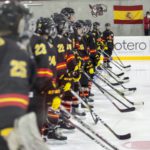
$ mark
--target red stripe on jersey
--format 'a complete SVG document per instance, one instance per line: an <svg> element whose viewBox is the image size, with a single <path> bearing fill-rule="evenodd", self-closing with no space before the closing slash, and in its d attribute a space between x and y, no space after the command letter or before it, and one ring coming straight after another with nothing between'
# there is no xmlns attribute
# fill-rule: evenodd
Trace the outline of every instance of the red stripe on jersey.
<svg viewBox="0 0 150 150"><path fill-rule="evenodd" d="M2 103L0 104L0 108L11 107L18 107L22 109L27 110L27 105L26 105L19 103L14 102L11 102L7 103Z"/></svg>
<svg viewBox="0 0 150 150"><path fill-rule="evenodd" d="M73 54L71 55L67 58L67 62L69 62L73 60L74 59L75 59L74 55Z"/></svg>
<svg viewBox="0 0 150 150"><path fill-rule="evenodd" d="M94 50L90 50L90 53L96 53L96 52L95 48Z"/></svg>
<svg viewBox="0 0 150 150"><path fill-rule="evenodd" d="M61 63L57 64L56 69L59 70L66 69L67 67L66 62Z"/></svg>
<svg viewBox="0 0 150 150"><path fill-rule="evenodd" d="M38 69L37 70L37 76L40 77L52 77L53 75L53 73L51 69L47 68L40 68Z"/></svg>
<svg viewBox="0 0 150 150"><path fill-rule="evenodd" d="M25 109L26 109L29 104L29 99L27 95L19 94L15 93L11 93L9 94L1 94L0 97L0 107L12 107L10 106L14 107L17 106L15 107L19 107Z"/></svg>
<svg viewBox="0 0 150 150"><path fill-rule="evenodd" d="M81 58L85 61L90 59L89 58L88 56L87 56Z"/></svg>

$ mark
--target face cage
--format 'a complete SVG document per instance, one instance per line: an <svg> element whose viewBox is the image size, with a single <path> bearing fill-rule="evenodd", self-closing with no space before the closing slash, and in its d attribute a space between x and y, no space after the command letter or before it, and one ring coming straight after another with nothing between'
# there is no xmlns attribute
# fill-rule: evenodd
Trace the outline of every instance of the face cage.
<svg viewBox="0 0 150 150"><path fill-rule="evenodd" d="M55 26L51 26L49 34L49 37L53 39L57 36L57 30Z"/></svg>
<svg viewBox="0 0 150 150"><path fill-rule="evenodd" d="M65 22L59 25L58 26L58 32L61 32L61 34L65 34L65 33L69 32L69 23L67 22Z"/></svg>

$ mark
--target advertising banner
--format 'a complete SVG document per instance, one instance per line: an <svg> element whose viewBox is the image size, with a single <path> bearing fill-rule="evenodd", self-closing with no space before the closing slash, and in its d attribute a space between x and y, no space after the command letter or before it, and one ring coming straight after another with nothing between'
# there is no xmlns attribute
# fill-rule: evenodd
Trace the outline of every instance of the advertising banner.
<svg viewBox="0 0 150 150"><path fill-rule="evenodd" d="M150 57L150 36L115 36L114 40L115 48L116 51L119 56L146 56Z"/></svg>

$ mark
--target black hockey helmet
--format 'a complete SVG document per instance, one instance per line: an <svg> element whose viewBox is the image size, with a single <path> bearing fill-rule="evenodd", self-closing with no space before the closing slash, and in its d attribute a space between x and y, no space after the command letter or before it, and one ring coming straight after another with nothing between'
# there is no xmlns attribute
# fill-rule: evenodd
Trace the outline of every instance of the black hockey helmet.
<svg viewBox="0 0 150 150"><path fill-rule="evenodd" d="M76 29L83 28L85 26L85 22L82 20L77 20L74 24L74 28Z"/></svg>
<svg viewBox="0 0 150 150"><path fill-rule="evenodd" d="M75 13L74 9L69 7L66 7L62 9L61 12L63 15L67 17L68 20L71 16L72 15L76 14Z"/></svg>
<svg viewBox="0 0 150 150"><path fill-rule="evenodd" d="M93 27L101 26L100 25L100 23L98 22L93 22Z"/></svg>
<svg viewBox="0 0 150 150"><path fill-rule="evenodd" d="M86 21L85 19L86 26L90 27L91 29L92 25L92 21L88 19Z"/></svg>
<svg viewBox="0 0 150 150"><path fill-rule="evenodd" d="M22 27L21 26L20 23L22 19L26 17L26 19L28 15L29 16L31 17L31 13L29 11L29 9L28 9L18 2L19 1L13 0L15 1L5 1L0 7L0 30L3 31L11 31L12 33L19 34L23 34L18 32L22 32L18 29L24 30L20 28ZM26 20L23 22L27 24L27 20Z"/></svg>
<svg viewBox="0 0 150 150"><path fill-rule="evenodd" d="M106 30L110 30L111 28L111 24L110 23L106 23L105 26Z"/></svg>
<svg viewBox="0 0 150 150"><path fill-rule="evenodd" d="M110 23L106 23L105 26L106 27L110 27L112 25Z"/></svg>
<svg viewBox="0 0 150 150"><path fill-rule="evenodd" d="M86 32L86 25L85 21L81 20L77 20L74 24L74 28L75 32L76 33L81 36L83 36ZM79 32L80 32L80 33L79 34Z"/></svg>
<svg viewBox="0 0 150 150"><path fill-rule="evenodd" d="M52 17L56 25L56 26L58 33L59 34L63 34L67 32L68 32L69 26L69 24L66 18L63 14L55 13L54 13Z"/></svg>
<svg viewBox="0 0 150 150"><path fill-rule="evenodd" d="M98 22L94 22L93 25L93 29L98 30L100 27L100 23Z"/></svg>
<svg viewBox="0 0 150 150"><path fill-rule="evenodd" d="M55 24L52 18L45 18L41 17L37 20L36 25L36 31L35 32L41 35L46 35L51 36L56 34L55 25Z"/></svg>

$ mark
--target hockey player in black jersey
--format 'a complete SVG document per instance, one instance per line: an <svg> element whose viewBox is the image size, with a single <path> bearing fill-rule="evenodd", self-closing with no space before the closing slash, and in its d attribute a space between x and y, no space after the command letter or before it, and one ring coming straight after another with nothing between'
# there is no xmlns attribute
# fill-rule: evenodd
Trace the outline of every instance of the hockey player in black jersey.
<svg viewBox="0 0 150 150"><path fill-rule="evenodd" d="M76 67L77 66L80 66L81 62L80 56L79 56L75 47L75 42L76 34L74 30L75 16L75 12L73 8L68 7L61 9L61 12L67 19L69 23L69 29L67 34L65 35L71 45L71 50L75 58L76 63ZM76 97L70 93L68 93L68 98L71 99L72 99L72 113L75 115L81 116L85 116L86 115L83 109L79 108L79 102L77 98L78 97ZM79 91L79 87L78 82L80 78L81 74L81 72L79 68L77 67L78 69L75 79L72 83L72 89L77 92Z"/></svg>
<svg viewBox="0 0 150 150"><path fill-rule="evenodd" d="M88 51L88 47L86 41L83 37L85 32L85 22L81 20L77 20L79 21L76 21L74 26L76 38L75 39L75 47L79 56L82 61L81 65L83 69L89 73L89 74L93 74L94 72L93 65L91 61L90 60L90 56ZM80 96L84 98L85 95L85 97L89 97L89 95L88 80L84 74L82 73L80 82L82 87L82 91L80 87Z"/></svg>
<svg viewBox="0 0 150 150"><path fill-rule="evenodd" d="M57 34L56 27L55 29L55 24L52 18L41 18L43 17L39 18L36 25L36 29L35 33L32 38L31 41L32 50L36 61L37 69L37 74L36 87L37 87L34 92L34 96L33 101L37 103L32 105L36 105L35 110L36 111L39 118L40 127L42 127L41 130L43 138L47 140L52 139L59 140L63 141L67 139L66 137L61 135L57 133L58 127L58 123L60 114L59 111L59 107L61 103L61 100L60 95L61 91L58 86L57 81L57 70L58 58L57 51L54 47L52 43L49 42L50 38L54 38Z"/></svg>
<svg viewBox="0 0 150 150"><path fill-rule="evenodd" d="M100 55L98 53L96 48L97 48L95 39L93 35L91 29L92 31L92 21L90 20L85 20L86 30L87 28L86 34L85 32L84 40L86 41L87 49L87 50L89 54L90 60L94 67L94 68L98 66L99 66L100 60ZM88 84L89 84L88 88L89 86L89 89L91 89L92 83L90 80ZM89 92L89 93L92 97L94 95ZM94 74L91 74L91 76L92 78ZM92 99L89 101L93 101Z"/></svg>
<svg viewBox="0 0 150 150"><path fill-rule="evenodd" d="M99 22L95 22L93 23L93 27L92 34L93 34L96 45L96 50L99 51L100 51L102 47L101 46L102 37L103 35L100 29L100 23Z"/></svg>
<svg viewBox="0 0 150 150"><path fill-rule="evenodd" d="M98 53L99 57L100 59L101 57L101 50L105 49L104 48L104 42L102 38L103 35L100 28L100 23L98 22L94 22L93 25L92 35L93 35L96 46L96 49ZM97 68L97 69L101 70L100 64Z"/></svg>
<svg viewBox="0 0 150 150"><path fill-rule="evenodd" d="M43 33L43 29L45 31L42 23L44 23L41 21L45 21L45 23L46 25L46 19L44 20L44 18L40 18L37 23L37 28L35 34L32 36L31 41L31 47L34 58L36 62L36 78L34 90L34 94L32 102L30 106L29 111L34 111L37 113L38 117L38 123L40 128L42 127L43 123L46 119L44 116L44 113L45 115L47 111L46 106L46 100L45 96L43 99L43 96L47 93L50 86L52 86L52 80L54 76L54 73L51 66L49 65L49 61L48 50L49 46L46 41L48 38L49 32L51 31L47 30L47 32Z"/></svg>
<svg viewBox="0 0 150 150"><path fill-rule="evenodd" d="M75 13L74 9L69 7L66 7L61 10L61 15L62 13L65 17L66 15L66 18L69 20L67 21L74 22L75 22Z"/></svg>
<svg viewBox="0 0 150 150"><path fill-rule="evenodd" d="M110 23L106 23L105 26L106 29L103 33L103 38L104 42L107 47L106 51L104 52L107 54L104 54L104 65L107 67L111 68L110 63L109 65L110 61L109 57L113 56L112 55L113 50L114 46L114 34L111 30L111 24Z"/></svg>
<svg viewBox="0 0 150 150"><path fill-rule="evenodd" d="M92 33L95 39L96 42L97 40L98 39L102 37L102 33L100 27L100 23L98 22L93 22L93 26Z"/></svg>
<svg viewBox="0 0 150 150"><path fill-rule="evenodd" d="M27 47L23 45L20 41L21 36L25 33L24 26L27 22L23 19L29 15L29 11L22 5L16 1L10 2L6 1L0 8L0 66L1 70L0 77L0 149L3 150L13 149L15 146L15 149L20 149L20 147L24 148L28 147L31 143L26 136L32 131L29 131L28 127L33 125L34 131L30 135L30 139L32 139L36 130L38 131L36 126L34 126L33 121L36 119L30 114L26 114L30 101L28 94L31 89L33 81L33 77L34 73L33 70L34 70L31 58L27 52ZM42 147L38 143L30 149L38 149ZM24 134L18 135L20 129L24 131L25 130L27 134L25 135ZM27 121L28 116L33 118ZM22 122L25 121L23 127L21 121ZM26 129L23 128L24 125L27 127ZM34 139L32 142L34 145L35 143ZM43 147L44 150L48 148ZM12 141L13 138L13 143Z"/></svg>
<svg viewBox="0 0 150 150"><path fill-rule="evenodd" d="M57 47L58 51L59 61L62 62L58 64L58 68L60 73L60 75L59 80L62 85L66 82L71 83L71 87L73 83L78 77L78 70L76 70L77 63L75 57L74 53L73 52L73 46L72 41L68 36L67 34L69 30L68 31L68 26L67 28L64 26L68 24L68 21L66 20L66 16L65 16L62 14L55 14L54 16L54 20L56 24L58 32L58 36L54 39L54 46ZM72 104L72 94L70 93L70 89L68 89L68 90L64 92L63 100L63 104L69 112L70 110L71 112ZM62 68L63 65L60 64L63 64L61 63L66 64L65 68ZM60 51L60 48L63 48L63 51ZM64 78L60 78L61 76ZM59 47L62 46L64 47ZM59 66L60 65L60 68Z"/></svg>

